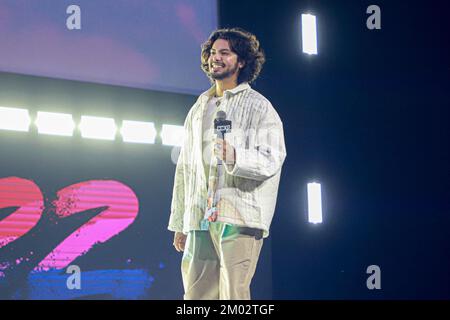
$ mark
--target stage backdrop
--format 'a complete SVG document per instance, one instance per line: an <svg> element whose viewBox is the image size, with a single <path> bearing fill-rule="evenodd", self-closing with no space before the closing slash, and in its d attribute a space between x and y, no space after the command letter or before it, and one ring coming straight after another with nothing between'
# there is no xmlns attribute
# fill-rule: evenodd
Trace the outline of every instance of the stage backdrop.
<svg viewBox="0 0 450 320"><path fill-rule="evenodd" d="M121 299L181 299L183 292L180 267L181 255L172 247L173 233L167 230L175 167L172 160L173 148L162 145L159 135L154 145L124 143L118 134L115 141L84 140L77 129L73 137L61 137L38 134L34 121L38 111L70 113L78 126L82 115L113 118L118 126L125 120L153 121L159 134L163 124L181 125L198 94L211 85L199 67L201 44L218 25L217 2L212 0L168 1L133 0L60 1L43 0L5 0L0 2L0 106L29 109L32 122L29 132L0 131L0 298L9 299ZM269 239L263 248L253 287L254 298L268 299L272 297L271 245Z"/></svg>
<svg viewBox="0 0 450 320"><path fill-rule="evenodd" d="M170 0L166 1L144 0L80 0L76 1L32 0L1 0L0 5L0 71L37 75L166 91L198 94L209 83L200 70L200 45L217 26L217 6L215 0Z"/></svg>

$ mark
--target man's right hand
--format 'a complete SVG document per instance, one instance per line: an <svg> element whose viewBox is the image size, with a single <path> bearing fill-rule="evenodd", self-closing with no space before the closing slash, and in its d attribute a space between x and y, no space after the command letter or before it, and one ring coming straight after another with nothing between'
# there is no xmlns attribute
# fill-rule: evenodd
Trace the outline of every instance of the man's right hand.
<svg viewBox="0 0 450 320"><path fill-rule="evenodd" d="M173 244L175 248L178 252L180 252L184 251L187 235L181 232L175 232Z"/></svg>

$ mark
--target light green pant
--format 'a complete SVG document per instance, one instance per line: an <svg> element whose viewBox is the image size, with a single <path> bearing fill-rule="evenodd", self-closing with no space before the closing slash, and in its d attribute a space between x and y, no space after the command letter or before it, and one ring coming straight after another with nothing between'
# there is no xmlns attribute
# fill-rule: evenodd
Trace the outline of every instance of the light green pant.
<svg viewBox="0 0 450 320"><path fill-rule="evenodd" d="M238 227L217 222L210 224L210 231L192 231L188 233L181 266L184 289L184 300L214 299L229 300L239 299L250 300L250 284L254 274L263 242L263 238L258 240L252 235L243 234Z"/></svg>

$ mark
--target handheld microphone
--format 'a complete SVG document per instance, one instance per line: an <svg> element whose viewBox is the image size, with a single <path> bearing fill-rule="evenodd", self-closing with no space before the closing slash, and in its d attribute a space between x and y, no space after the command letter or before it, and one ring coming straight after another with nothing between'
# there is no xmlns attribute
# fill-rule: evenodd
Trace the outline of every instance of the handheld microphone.
<svg viewBox="0 0 450 320"><path fill-rule="evenodd" d="M207 230L210 222L214 222L217 220L218 212L216 207L219 200L219 196L217 192L224 183L223 171L222 164L222 160L217 159L217 176L210 176L210 181L215 181L208 185L212 188L208 188L208 194L207 209L204 218L201 223L202 230ZM214 132L217 136L217 138L224 139L225 137L225 133L231 133L232 123L230 120L226 120L226 113L223 111L218 111L216 117L214 120ZM210 167L210 173L213 171Z"/></svg>
<svg viewBox="0 0 450 320"><path fill-rule="evenodd" d="M219 138L224 139L225 133L230 133L232 128L232 123L230 120L226 120L226 113L223 111L218 111L217 113L217 117L214 121L214 132L217 136Z"/></svg>

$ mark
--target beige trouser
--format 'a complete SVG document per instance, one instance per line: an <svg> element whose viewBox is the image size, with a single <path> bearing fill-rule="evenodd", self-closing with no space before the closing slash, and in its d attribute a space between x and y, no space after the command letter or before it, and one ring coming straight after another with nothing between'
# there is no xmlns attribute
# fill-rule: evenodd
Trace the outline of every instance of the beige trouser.
<svg viewBox="0 0 450 320"><path fill-rule="evenodd" d="M192 231L188 233L181 266L184 289L184 300L216 299L227 300L237 299L250 300L250 284L254 274L263 242L263 238L258 240L253 236L232 225L217 222L210 224L210 231Z"/></svg>

